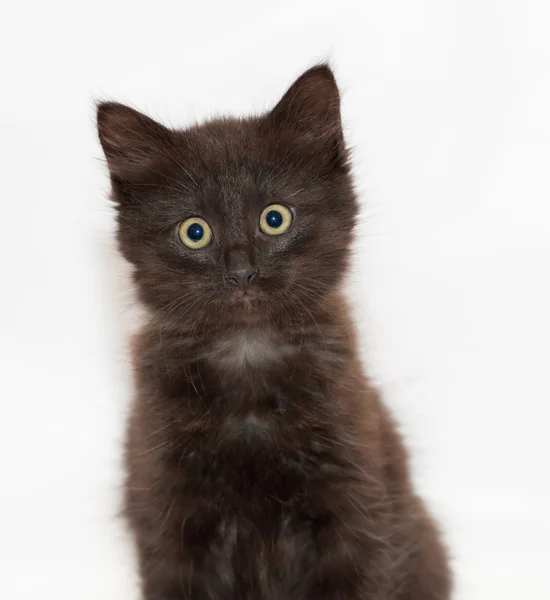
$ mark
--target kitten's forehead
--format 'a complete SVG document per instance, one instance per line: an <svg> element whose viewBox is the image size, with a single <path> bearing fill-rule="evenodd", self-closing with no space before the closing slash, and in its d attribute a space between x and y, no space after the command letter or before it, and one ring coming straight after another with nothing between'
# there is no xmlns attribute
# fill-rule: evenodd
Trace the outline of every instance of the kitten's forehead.
<svg viewBox="0 0 550 600"><path fill-rule="evenodd" d="M267 141L257 120L251 119L239 120L232 118L211 121L180 133L181 144L193 154L187 158L206 166L232 170L238 167L246 169L257 165L261 165L268 149Z"/></svg>
<svg viewBox="0 0 550 600"><path fill-rule="evenodd" d="M206 209L223 217L225 225L242 223L247 215L254 214L266 204L272 202L282 202L291 197L297 201L296 193L306 186L301 169L294 169L285 164L288 154L287 150L263 129L257 120L245 120L227 119L207 123L182 133L182 156L176 163L177 178L183 181Z"/></svg>
<svg viewBox="0 0 550 600"><path fill-rule="evenodd" d="M193 129L183 132L181 143L185 149L185 167L196 171L199 176L220 186L230 186L241 185L245 188L262 186L268 189L279 188L284 192L289 193L294 190L297 179L303 184L307 181L312 181L319 172L318 158L312 150L303 144L297 144L295 135L291 135L287 132L267 126L263 119L225 119L206 123Z"/></svg>

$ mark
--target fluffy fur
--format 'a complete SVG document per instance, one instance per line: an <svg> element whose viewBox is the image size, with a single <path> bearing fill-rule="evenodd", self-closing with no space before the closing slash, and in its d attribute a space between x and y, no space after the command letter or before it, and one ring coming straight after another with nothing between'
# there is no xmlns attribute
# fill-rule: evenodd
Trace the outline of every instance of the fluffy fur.
<svg viewBox="0 0 550 600"><path fill-rule="evenodd" d="M410 486L405 450L386 409L365 376L357 355L354 329L342 290L357 210L341 126L338 89L330 69L322 64L299 77L272 111L257 118L216 120L181 131L170 130L132 109L112 102L98 107L99 136L108 162L118 217L120 251L135 267L135 283L150 318L133 345L137 391L128 430L125 509L139 551L144 600L447 600L451 588L446 554L432 520ZM214 241L204 249L190 250L178 240L178 224L195 215L210 223ZM257 226L262 208L273 203L285 204L293 213L292 227L281 236L265 236ZM236 261L256 274L247 291L236 288L228 273Z"/></svg>

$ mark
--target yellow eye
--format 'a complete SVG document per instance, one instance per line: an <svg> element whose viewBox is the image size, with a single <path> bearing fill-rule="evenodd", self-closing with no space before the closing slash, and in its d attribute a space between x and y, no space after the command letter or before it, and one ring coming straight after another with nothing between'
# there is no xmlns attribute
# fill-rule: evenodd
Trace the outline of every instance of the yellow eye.
<svg viewBox="0 0 550 600"><path fill-rule="evenodd" d="M292 212L286 207L279 204L271 204L262 211L260 219L260 228L263 233L273 236L279 235L287 231L292 223Z"/></svg>
<svg viewBox="0 0 550 600"><path fill-rule="evenodd" d="M212 232L210 227L206 221L198 217L192 217L181 223L179 227L179 237L183 244L192 249L198 249L206 247L212 240Z"/></svg>

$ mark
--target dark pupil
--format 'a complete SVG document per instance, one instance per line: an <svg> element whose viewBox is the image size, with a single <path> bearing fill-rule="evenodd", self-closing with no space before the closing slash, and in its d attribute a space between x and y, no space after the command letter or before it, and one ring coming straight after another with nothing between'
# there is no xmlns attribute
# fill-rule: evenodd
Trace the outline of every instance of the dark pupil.
<svg viewBox="0 0 550 600"><path fill-rule="evenodd" d="M266 221L268 225L272 228L276 228L280 227L283 221L283 216L278 210L272 210L267 213L266 217Z"/></svg>
<svg viewBox="0 0 550 600"><path fill-rule="evenodd" d="M197 223L193 223L188 227L187 234L190 239L194 241L199 241L203 238L204 232L203 227Z"/></svg>

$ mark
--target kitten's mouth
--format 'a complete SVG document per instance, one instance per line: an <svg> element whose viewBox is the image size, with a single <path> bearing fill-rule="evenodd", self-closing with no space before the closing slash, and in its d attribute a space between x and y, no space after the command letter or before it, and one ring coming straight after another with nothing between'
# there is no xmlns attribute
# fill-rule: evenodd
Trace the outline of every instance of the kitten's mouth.
<svg viewBox="0 0 550 600"><path fill-rule="evenodd" d="M259 303L260 297L258 292L254 290L247 290L246 292L239 289L240 290L235 290L230 294L229 299L231 304L238 306L242 308L247 312L252 311L254 307Z"/></svg>
<svg viewBox="0 0 550 600"><path fill-rule="evenodd" d="M240 290L235 290L231 295L232 301L237 302L241 302L249 304L258 299L258 295L257 292L248 290L247 292Z"/></svg>

